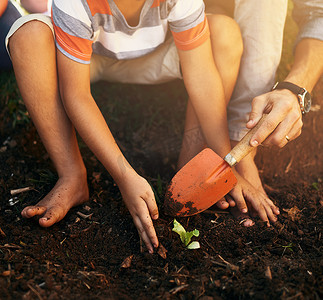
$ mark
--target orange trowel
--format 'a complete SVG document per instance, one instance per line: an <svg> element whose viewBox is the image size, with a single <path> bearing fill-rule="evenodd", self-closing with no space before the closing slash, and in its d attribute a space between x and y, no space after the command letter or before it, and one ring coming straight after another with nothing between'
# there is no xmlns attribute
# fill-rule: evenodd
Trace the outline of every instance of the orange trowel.
<svg viewBox="0 0 323 300"><path fill-rule="evenodd" d="M247 133L242 139L223 159L212 150L210 148L206 148L194 157L175 174L170 183L165 194L164 209L165 214L182 217L194 215L206 210L226 195L236 184L237 180L233 173L231 168L254 149L250 144L250 140L253 135L261 125L265 119L267 115L263 115L258 124Z"/></svg>

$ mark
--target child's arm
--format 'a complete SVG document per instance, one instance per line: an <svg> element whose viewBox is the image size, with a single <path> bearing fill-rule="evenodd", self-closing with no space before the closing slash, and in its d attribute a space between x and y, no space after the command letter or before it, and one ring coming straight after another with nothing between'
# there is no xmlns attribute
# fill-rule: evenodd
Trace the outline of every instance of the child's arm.
<svg viewBox="0 0 323 300"><path fill-rule="evenodd" d="M78 63L68 58L59 51L57 51L58 76L59 80L61 97L66 111L70 119L85 142L109 172L117 184L121 192L123 198L133 218L134 222L141 237L144 241L149 251L153 253L153 246L158 248L158 241L152 220L158 218L158 210L152 189L146 180L137 174L124 157L116 143L102 115L91 94L90 87L90 78L89 65Z"/></svg>
<svg viewBox="0 0 323 300"><path fill-rule="evenodd" d="M203 133L209 147L222 157L229 153L231 149L227 125L227 119L226 106L221 78L214 63L210 42L209 38L206 42L194 49L185 51L178 50L180 58L184 81L187 90L192 104L199 120ZM270 199L255 189L249 182L245 180L235 172L238 180L238 184L230 193L237 205L240 211L245 212L248 210L246 202L256 211L262 220L268 223L268 217L273 223L276 219L274 212L276 208Z"/></svg>

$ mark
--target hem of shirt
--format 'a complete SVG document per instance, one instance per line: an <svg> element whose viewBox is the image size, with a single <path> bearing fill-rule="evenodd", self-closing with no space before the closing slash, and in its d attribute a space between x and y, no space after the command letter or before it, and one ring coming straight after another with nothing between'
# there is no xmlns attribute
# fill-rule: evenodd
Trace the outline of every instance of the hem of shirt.
<svg viewBox="0 0 323 300"><path fill-rule="evenodd" d="M191 50L196 48L206 42L210 35L209 30L207 30L203 32L202 33L198 38L198 39L193 40L191 43L183 43L179 41L174 38L174 41L177 48L184 51Z"/></svg>
<svg viewBox="0 0 323 300"><path fill-rule="evenodd" d="M191 50L196 48L206 42L207 40L210 36L210 32L208 24L206 24L206 25L203 29L199 35L192 40L187 42L183 42L176 39L176 38L173 33L173 35L174 41L177 48L181 50ZM207 23L207 18L206 21Z"/></svg>
<svg viewBox="0 0 323 300"><path fill-rule="evenodd" d="M74 61L84 64L90 64L90 61L83 60L75 57L73 56L65 50L59 45L57 41L55 43L58 50L67 57L73 60Z"/></svg>
<svg viewBox="0 0 323 300"><path fill-rule="evenodd" d="M295 42L295 46L303 39L310 38L319 40L323 41L323 30L321 30L323 27L323 18L319 17L311 20L307 22L304 26L302 26L299 32Z"/></svg>

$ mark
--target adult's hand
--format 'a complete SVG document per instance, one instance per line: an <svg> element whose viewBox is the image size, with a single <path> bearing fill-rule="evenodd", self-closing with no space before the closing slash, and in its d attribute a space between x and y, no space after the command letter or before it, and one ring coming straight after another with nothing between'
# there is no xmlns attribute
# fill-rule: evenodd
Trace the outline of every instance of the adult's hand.
<svg viewBox="0 0 323 300"><path fill-rule="evenodd" d="M282 90L274 90L270 92L254 98L252 102L252 108L247 125L247 128L251 129L256 125L264 113L268 114L267 118L251 139L250 144L255 147L261 144L269 146L272 145L282 147L286 145L288 141L296 138L300 135L303 124L302 119L302 115L297 96L287 89Z"/></svg>
<svg viewBox="0 0 323 300"><path fill-rule="evenodd" d="M255 147L260 144L269 145L274 145L282 147L288 142L286 135L290 141L301 135L302 121L302 114L300 109L298 100L296 95L286 89L284 90L275 90L254 98L252 102L252 110L247 124L247 128L251 129L257 124L263 113L267 113L268 116L263 124L257 131L251 139L251 145ZM310 93L323 73L323 41L317 39L303 38L297 45L295 49L295 58L292 68L284 81L290 82L304 88Z"/></svg>

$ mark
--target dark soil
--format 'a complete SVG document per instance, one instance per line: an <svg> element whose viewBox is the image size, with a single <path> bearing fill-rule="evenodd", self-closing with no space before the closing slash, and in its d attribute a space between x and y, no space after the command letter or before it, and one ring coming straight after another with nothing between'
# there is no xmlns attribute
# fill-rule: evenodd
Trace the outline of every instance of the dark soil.
<svg viewBox="0 0 323 300"><path fill-rule="evenodd" d="M32 124L18 125L13 129L8 111L2 107L0 130L0 299L239 299L321 299L323 295L322 227L323 197L323 159L322 130L323 80L315 89L314 111L304 117L304 128L301 137L281 149L262 148L256 158L266 190L281 211L278 222L268 229L259 219L252 228L245 228L226 211L218 211L214 206L197 216L177 219L188 230L199 229L201 249L195 250L184 249L177 234L172 231L172 218L163 214L163 197L166 185L174 175L180 140L186 97L182 84L178 82L157 86L107 85L101 82L93 87L96 99L100 102L113 92L114 97L131 107L126 114L115 104L109 107L106 113L109 124L127 158L141 174L147 178L155 189L160 211L160 218L155 224L159 239L166 251L151 255L141 250L139 238L130 216L122 202L119 190L107 172L80 140L81 148L88 171L88 181L91 193L90 201L83 206L72 209L66 218L51 228L46 229L39 227L35 221L22 219L20 215L22 208L39 200L49 191L55 182L56 176L48 157ZM11 190L29 186L32 190L12 196ZM138 102L145 109L138 113ZM140 121L148 125L144 128L140 126Z"/></svg>

